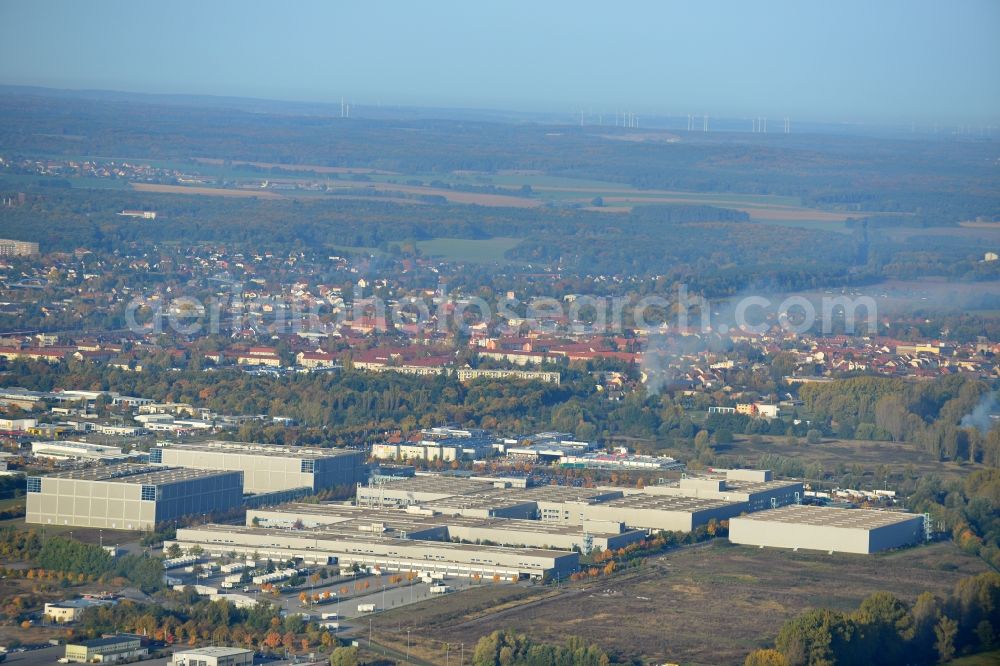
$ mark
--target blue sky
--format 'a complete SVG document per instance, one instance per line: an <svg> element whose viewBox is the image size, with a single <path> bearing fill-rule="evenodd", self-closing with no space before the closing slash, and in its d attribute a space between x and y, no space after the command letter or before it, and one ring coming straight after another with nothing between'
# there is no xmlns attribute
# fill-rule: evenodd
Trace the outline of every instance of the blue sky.
<svg viewBox="0 0 1000 666"><path fill-rule="evenodd" d="M789 116L801 120L1000 123L1000 3L995 0L874 0L725 2L712 0L612 3L545 1L380 2L376 1L276 2L215 0L155 2L138 1L0 0L0 83L147 92L228 95L311 101L339 101L342 94L357 102L556 111L630 109L638 113Z"/></svg>

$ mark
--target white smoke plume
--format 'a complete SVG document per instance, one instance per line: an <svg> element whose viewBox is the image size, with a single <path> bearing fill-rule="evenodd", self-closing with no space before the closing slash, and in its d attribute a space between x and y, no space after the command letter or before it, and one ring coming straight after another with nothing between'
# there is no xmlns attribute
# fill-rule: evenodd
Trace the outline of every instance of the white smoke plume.
<svg viewBox="0 0 1000 666"><path fill-rule="evenodd" d="M984 433L990 430L992 424L990 414L997 405L996 394L991 392L984 395L972 412L961 419L960 426L966 428L976 428Z"/></svg>

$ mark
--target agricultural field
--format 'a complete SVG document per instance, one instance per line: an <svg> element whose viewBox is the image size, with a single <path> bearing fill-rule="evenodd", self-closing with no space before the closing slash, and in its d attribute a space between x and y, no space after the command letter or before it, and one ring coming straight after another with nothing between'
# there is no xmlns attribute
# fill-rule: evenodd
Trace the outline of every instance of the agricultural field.
<svg viewBox="0 0 1000 666"><path fill-rule="evenodd" d="M541 170L499 170L493 173L457 170L448 172L405 173L360 166L336 166L198 158L165 160L130 157L106 159L150 165L156 168L176 170L204 180L201 184L179 185L78 177L69 175L65 178L75 188L117 189L131 187L134 191L179 194L268 199L361 198L365 189L370 190L374 200L401 203L419 203L422 197L440 197L448 203L494 207L534 208L548 205L565 206L606 213L624 213L637 206L661 204L709 205L747 212L754 221L768 224L843 232L851 214L803 206L799 197L737 193L641 189L620 183L553 175ZM299 190L234 189L232 183L255 183L277 177L282 183L309 186ZM28 183L36 181L38 177L14 175L13 179ZM592 202L600 196L604 205L593 206ZM228 183L227 187L214 187L215 181ZM963 231L974 233L984 230L971 228ZM531 187L530 196L521 190ZM478 187L485 191L466 191ZM345 190L343 197L336 190Z"/></svg>
<svg viewBox="0 0 1000 666"><path fill-rule="evenodd" d="M712 205L747 212L754 221L780 225L843 231L843 223L852 216L841 212L804 207L796 197L769 195L708 193L661 190L642 190L618 183L553 176L543 172L503 173L454 172L442 174L404 174L363 167L335 167L305 164L283 164L267 162L229 161L211 158L192 158L195 170L208 176L230 179L267 178L269 169L282 169L282 181L308 183L320 179L334 190L367 188L382 194L395 193L416 196L441 196L451 203L506 207L536 207L547 204L572 205L595 211L615 213L627 212L637 205L668 204ZM285 193L249 191L245 193L221 188L143 184L133 184L136 190L228 196L281 196L296 198L313 194L299 191ZM510 193L471 192L430 186L431 181L456 186L493 186ZM192 164L146 160L153 166L190 169ZM519 196L522 185L532 187L532 197ZM589 205L597 197L603 198L605 205L598 207ZM364 176L364 181L352 180L350 176ZM288 172L299 172L301 177L290 176ZM423 184L411 184L414 179Z"/></svg>
<svg viewBox="0 0 1000 666"><path fill-rule="evenodd" d="M132 183L132 189L141 192L150 192L193 195L203 195L242 198L281 199L281 195L271 191L263 190L245 190L205 187L171 185L150 183Z"/></svg>
<svg viewBox="0 0 1000 666"><path fill-rule="evenodd" d="M415 244L424 255L441 258L451 261L462 261L474 263L505 263L504 253L521 243L522 239L514 238L495 237L487 240L475 240L444 238L440 238L427 241L419 241Z"/></svg>
<svg viewBox="0 0 1000 666"><path fill-rule="evenodd" d="M519 208L535 208L543 205L543 201L515 195L513 191L509 194L483 193L413 185L406 185L395 183L359 183L349 182L339 183L335 181L328 185L334 189L341 188L355 191L359 189L369 189L376 192L383 192L392 194L399 193L418 196L427 196L442 197L450 203Z"/></svg>
<svg viewBox="0 0 1000 666"><path fill-rule="evenodd" d="M469 646L495 629L510 628L539 640L558 643L571 635L583 636L623 659L645 658L653 663L674 662L689 664L742 664L745 654L773 639L784 621L813 606L849 610L874 591L886 590L910 602L925 589L941 595L949 591L959 579L987 571L987 565L947 542L873 556L837 555L739 547L720 540L647 559L639 569L559 588L504 586L482 588L374 617L375 642L405 649L409 628L412 653L436 664L443 658L444 643Z"/></svg>
<svg viewBox="0 0 1000 666"><path fill-rule="evenodd" d="M311 172L319 174L374 174L391 175L392 172L369 168L337 167L302 164L292 165L276 163L235 160L228 161L218 158L191 158L194 163L223 167L230 166L234 167L249 166L258 169L279 169L289 171L296 171Z"/></svg>

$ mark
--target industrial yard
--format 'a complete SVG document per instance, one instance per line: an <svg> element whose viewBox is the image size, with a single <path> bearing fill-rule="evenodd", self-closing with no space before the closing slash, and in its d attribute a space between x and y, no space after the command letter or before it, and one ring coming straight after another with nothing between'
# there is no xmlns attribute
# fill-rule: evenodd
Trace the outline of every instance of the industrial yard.
<svg viewBox="0 0 1000 666"><path fill-rule="evenodd" d="M472 648L479 638L503 627L554 643L574 634L598 642L619 660L708 664L740 663L747 653L764 645L774 627L810 608L850 609L874 590L886 590L909 602L922 590L946 594L960 578L986 571L986 564L950 543L921 544L927 537L922 514L808 505L801 481L775 479L769 470L719 469L644 488L527 486L524 479L427 474L374 479L358 486L355 502L319 503L293 502L247 509L244 524L212 523L181 527L163 545L176 559L166 561L166 581L177 590L192 584L197 594L249 608L269 593L283 615L298 614L366 647L439 663ZM126 488L149 473L200 475L245 473L249 464L244 444L228 450L216 465L231 472L128 465L106 467L107 481ZM730 540L686 538L655 546L643 558L622 557L628 548L644 548L662 529L681 535L698 528L704 536L720 524L728 525ZM618 553L610 570L600 576L601 554ZM50 495L44 483L28 493L38 503ZM74 479L95 472L63 473Z"/></svg>
<svg viewBox="0 0 1000 666"><path fill-rule="evenodd" d="M766 645L771 629L810 608L850 609L878 589L911 601L922 590L946 594L960 578L986 571L986 565L949 543L932 543L935 531L923 514L901 511L891 490L850 495L812 491L799 479L775 476L769 469L714 468L662 478L649 485L553 485L532 477L420 471L405 465L383 465L361 482L360 456L352 450L268 447L249 443L213 442L154 447L148 465L129 463L69 470L27 479L28 522L56 529L117 528L122 519L221 511L219 523L207 518L180 526L163 541L165 583L174 590L248 609L267 598L282 617L296 616L375 654L410 655L424 663L445 663L499 628L556 643L574 634L597 642L620 662L739 663L748 652ZM300 496L322 489L354 487L351 501L299 501ZM170 484L204 482L202 493L177 493ZM204 497L200 504L171 505L181 497ZM224 513L241 503L246 516ZM727 626L719 636L705 628Z"/></svg>

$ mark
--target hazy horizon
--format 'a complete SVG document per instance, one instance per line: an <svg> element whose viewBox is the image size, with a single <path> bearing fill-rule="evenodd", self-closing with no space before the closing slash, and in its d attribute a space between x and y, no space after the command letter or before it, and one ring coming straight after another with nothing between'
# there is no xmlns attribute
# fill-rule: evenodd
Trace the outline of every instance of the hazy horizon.
<svg viewBox="0 0 1000 666"><path fill-rule="evenodd" d="M780 1L761 7L734 2L686 3L636 3L628 12L586 3L475 5L442 1L428 6L394 2L369 5L302 2L287 11L275 4L222 2L201 6L186 0L165 5L120 2L78 3L61 0L45 3L7 2L0 6L0 83L67 89L224 96L336 104L342 96L355 103L606 114L627 109L638 114L790 117L808 121L905 123L924 122L996 124L1000 119L1000 4L983 0L953 5L895 0L871 6L854 0L830 6Z"/></svg>

